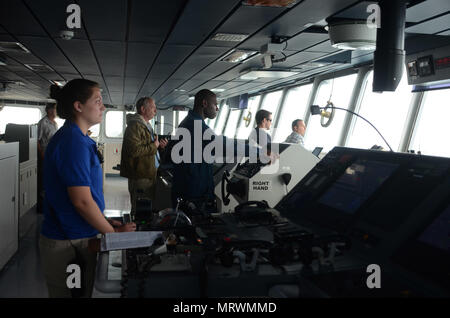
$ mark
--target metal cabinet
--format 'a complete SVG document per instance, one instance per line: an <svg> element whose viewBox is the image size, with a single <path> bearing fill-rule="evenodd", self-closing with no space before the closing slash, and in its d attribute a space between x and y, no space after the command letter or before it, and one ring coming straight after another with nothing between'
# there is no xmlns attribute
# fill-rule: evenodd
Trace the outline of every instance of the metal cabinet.
<svg viewBox="0 0 450 318"><path fill-rule="evenodd" d="M19 169L19 142L12 142L14 143L0 144L0 223L0 271L18 249L18 231L19 209L18 191L19 185L18 179Z"/></svg>
<svg viewBox="0 0 450 318"><path fill-rule="evenodd" d="M20 164L19 188L20 194L19 200L20 202L20 216L23 216L28 210L36 205L37 201L37 160L30 160Z"/></svg>

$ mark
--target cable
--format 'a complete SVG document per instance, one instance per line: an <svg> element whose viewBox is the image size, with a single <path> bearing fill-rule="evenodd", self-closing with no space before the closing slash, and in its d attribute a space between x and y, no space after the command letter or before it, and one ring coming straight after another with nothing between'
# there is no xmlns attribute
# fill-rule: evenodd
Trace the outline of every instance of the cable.
<svg viewBox="0 0 450 318"><path fill-rule="evenodd" d="M391 152L394 152L390 145L389 144L386 140L374 125L368 121L368 120L356 113L347 109L336 107L331 103L331 108L342 110L346 111L354 115L355 115L360 118L367 122L368 124L372 126L381 137L386 144L389 148Z"/></svg>
<svg viewBox="0 0 450 318"><path fill-rule="evenodd" d="M332 96L334 88L334 77L332 80L330 96L328 100L328 102L331 101Z"/></svg>

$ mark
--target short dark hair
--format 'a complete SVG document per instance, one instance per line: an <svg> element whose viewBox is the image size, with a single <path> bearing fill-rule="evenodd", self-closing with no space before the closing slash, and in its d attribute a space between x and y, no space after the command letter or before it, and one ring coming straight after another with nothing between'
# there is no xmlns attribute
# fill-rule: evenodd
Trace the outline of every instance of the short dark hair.
<svg viewBox="0 0 450 318"><path fill-rule="evenodd" d="M262 109L261 109L256 113L255 117L256 125L260 125L263 121L265 119L269 119L269 117L272 113L266 110Z"/></svg>
<svg viewBox="0 0 450 318"><path fill-rule="evenodd" d="M201 108L203 100L216 96L215 93L210 90L207 89L203 89L201 90L195 94L194 105L194 109L196 109Z"/></svg>
<svg viewBox="0 0 450 318"><path fill-rule="evenodd" d="M150 97L141 97L136 103L136 111L138 114L142 114L141 108L146 104L144 103L148 100L152 100L151 99Z"/></svg>
<svg viewBox="0 0 450 318"><path fill-rule="evenodd" d="M45 109L46 113L47 112L51 109L57 108L56 107L56 103L47 103Z"/></svg>
<svg viewBox="0 0 450 318"><path fill-rule="evenodd" d="M303 121L302 119L295 119L292 123L292 131L296 125L297 127L298 122Z"/></svg>
<svg viewBox="0 0 450 318"><path fill-rule="evenodd" d="M57 110L58 116L63 119L70 120L74 119L75 115L73 104L78 101L84 104L91 97L93 93L93 88L95 87L99 88L99 84L93 81L85 79L73 79L66 84L63 88L57 87L59 88L52 87L51 93L51 97L57 101Z"/></svg>

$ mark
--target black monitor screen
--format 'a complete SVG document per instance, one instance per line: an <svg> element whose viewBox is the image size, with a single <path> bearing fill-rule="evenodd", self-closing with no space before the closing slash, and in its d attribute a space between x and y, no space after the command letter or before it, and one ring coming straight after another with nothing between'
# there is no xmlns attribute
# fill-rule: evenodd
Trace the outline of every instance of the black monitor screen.
<svg viewBox="0 0 450 318"><path fill-rule="evenodd" d="M416 273L426 279L432 281L438 285L448 289L450 288L450 205L446 205L448 206L415 238L408 239L403 247L396 252L393 257L393 261L403 266L407 269Z"/></svg>
<svg viewBox="0 0 450 318"><path fill-rule="evenodd" d="M239 109L247 109L248 105L248 94L242 94L244 95L240 95L239 104Z"/></svg>
<svg viewBox="0 0 450 318"><path fill-rule="evenodd" d="M450 253L450 205L441 215L432 222L418 238L418 241L429 245L435 248L445 251L446 253Z"/></svg>
<svg viewBox="0 0 450 318"><path fill-rule="evenodd" d="M326 192L322 195L318 201L322 204L350 214L354 214L364 202L387 180L398 167L398 164L387 163L383 162L373 161L358 160L346 169L345 171Z"/></svg>

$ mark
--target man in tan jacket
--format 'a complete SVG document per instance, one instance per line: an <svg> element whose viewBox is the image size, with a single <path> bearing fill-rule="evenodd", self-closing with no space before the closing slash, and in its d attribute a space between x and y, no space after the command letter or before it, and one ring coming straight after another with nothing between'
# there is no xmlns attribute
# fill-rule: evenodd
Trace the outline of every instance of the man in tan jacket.
<svg viewBox="0 0 450 318"><path fill-rule="evenodd" d="M141 197L150 199L153 201L155 197L157 170L159 163L159 157L158 148L164 148L167 144L167 140L163 139L160 142L157 135L153 133L153 129L149 122L157 113L155 102L152 98L146 97L141 97L136 104L136 113L127 116L127 127L124 134L121 158L120 175L124 177L128 178L128 187L132 206L131 213L134 215L136 211L136 198Z"/></svg>

